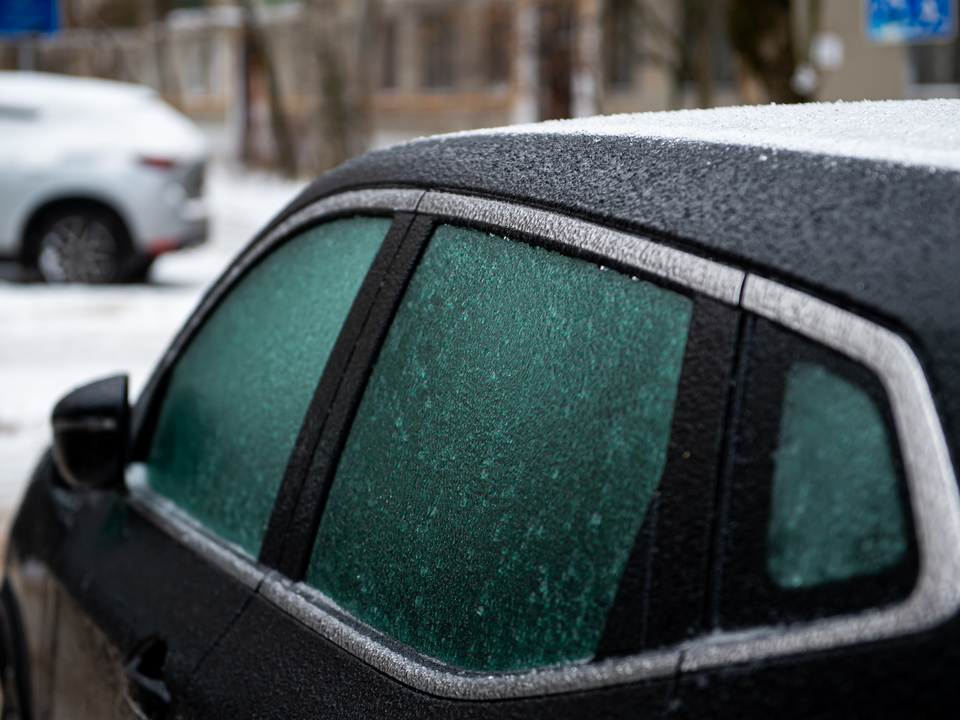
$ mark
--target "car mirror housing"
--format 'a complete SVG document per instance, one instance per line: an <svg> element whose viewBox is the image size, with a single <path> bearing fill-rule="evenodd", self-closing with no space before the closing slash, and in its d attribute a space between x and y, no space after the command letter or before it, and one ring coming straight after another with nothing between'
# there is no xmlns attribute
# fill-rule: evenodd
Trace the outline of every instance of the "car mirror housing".
<svg viewBox="0 0 960 720"><path fill-rule="evenodd" d="M56 405L52 414L54 460L61 476L68 485L76 489L93 489L110 490L123 488L123 477L129 434L128 376L120 375L92 383L71 392Z"/></svg>

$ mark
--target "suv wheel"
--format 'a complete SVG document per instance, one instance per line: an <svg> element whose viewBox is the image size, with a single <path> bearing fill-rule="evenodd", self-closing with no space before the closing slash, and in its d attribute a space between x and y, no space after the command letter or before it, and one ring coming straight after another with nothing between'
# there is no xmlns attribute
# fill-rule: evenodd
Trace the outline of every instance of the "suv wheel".
<svg viewBox="0 0 960 720"><path fill-rule="evenodd" d="M40 223L32 244L31 262L44 280L49 283L76 282L99 284L120 281L123 277L127 262L131 254L129 239L119 219L110 212L93 207L73 206L61 208L51 213Z"/></svg>

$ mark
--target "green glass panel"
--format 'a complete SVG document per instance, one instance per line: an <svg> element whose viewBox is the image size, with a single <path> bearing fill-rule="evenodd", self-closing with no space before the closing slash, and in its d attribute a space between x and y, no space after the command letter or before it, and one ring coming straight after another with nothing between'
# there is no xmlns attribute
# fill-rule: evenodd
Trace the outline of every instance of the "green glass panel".
<svg viewBox="0 0 960 720"><path fill-rule="evenodd" d="M767 571L777 585L784 588L808 587L876 573L899 562L908 547L897 479L883 417L868 394L862 389L812 363L795 363L788 374L772 488L772 502L768 537Z"/></svg>
<svg viewBox="0 0 960 720"><path fill-rule="evenodd" d="M355 218L324 224L289 241L258 264L230 293L196 335L175 366L160 415L147 465L150 484L215 532L257 556L285 466L319 378L355 296L392 221L381 218Z"/></svg>
<svg viewBox="0 0 960 720"><path fill-rule="evenodd" d="M306 579L364 621L429 656L472 670L501 671L583 660L593 656L625 564L663 470L692 305L688 297L549 251L460 228L438 228L408 289L374 369L337 469Z"/></svg>

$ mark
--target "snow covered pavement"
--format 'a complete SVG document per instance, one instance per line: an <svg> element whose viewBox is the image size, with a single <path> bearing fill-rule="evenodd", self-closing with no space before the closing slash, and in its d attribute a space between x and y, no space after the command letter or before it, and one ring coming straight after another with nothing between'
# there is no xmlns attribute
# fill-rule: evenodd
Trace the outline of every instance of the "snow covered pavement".
<svg viewBox="0 0 960 720"><path fill-rule="evenodd" d="M96 379L123 372L130 374L132 399L137 397L162 352L208 287L252 236L304 187L303 183L284 182L268 176L230 174L223 169L211 168L206 192L211 216L211 237L205 246L161 257L152 269L151 284L101 287L24 284L0 280L0 518L16 505L34 464L50 441L49 414L55 402L69 390Z"/></svg>

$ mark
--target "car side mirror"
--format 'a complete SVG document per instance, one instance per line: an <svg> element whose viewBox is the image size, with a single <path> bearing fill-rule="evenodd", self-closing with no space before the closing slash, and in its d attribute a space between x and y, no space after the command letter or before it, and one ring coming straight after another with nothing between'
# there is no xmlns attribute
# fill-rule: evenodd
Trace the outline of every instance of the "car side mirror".
<svg viewBox="0 0 960 720"><path fill-rule="evenodd" d="M128 376L120 375L95 382L75 390L63 398L55 407L52 414L54 460L63 480L74 489L122 489L129 433Z"/></svg>

